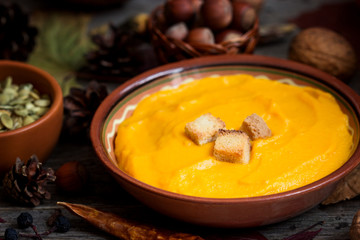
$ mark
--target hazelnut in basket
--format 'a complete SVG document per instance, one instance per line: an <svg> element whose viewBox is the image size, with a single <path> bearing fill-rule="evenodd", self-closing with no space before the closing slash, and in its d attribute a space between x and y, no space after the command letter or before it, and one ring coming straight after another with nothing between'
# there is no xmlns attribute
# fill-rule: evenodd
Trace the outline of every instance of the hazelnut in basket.
<svg viewBox="0 0 360 240"><path fill-rule="evenodd" d="M165 63L191 58L209 55L247 53L252 53L256 45L258 38L258 23L257 10L245 0L167 0L164 4L156 8L151 15L148 22L148 28L151 35L155 49L160 60Z"/></svg>

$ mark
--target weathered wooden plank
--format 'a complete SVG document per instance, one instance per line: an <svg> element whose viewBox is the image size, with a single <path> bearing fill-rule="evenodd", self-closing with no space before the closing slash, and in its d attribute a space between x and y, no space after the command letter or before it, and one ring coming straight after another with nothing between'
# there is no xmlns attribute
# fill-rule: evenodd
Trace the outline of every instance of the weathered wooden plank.
<svg viewBox="0 0 360 240"><path fill-rule="evenodd" d="M196 233L204 236L209 236L209 240L214 235L220 236L224 239L241 234L241 229L230 230L212 229L185 224L168 218L152 211L138 202L122 190L117 184L113 184L111 191L118 191L122 194L115 194L112 199L100 197L94 192L90 191L84 196L68 196L61 194L56 195L56 188L51 189L54 195L52 200L47 202L35 208L22 207L8 202L0 194L0 216L9 222L0 225L0 233L5 231L5 227L14 226L16 217L23 211L29 211L34 217L34 222L38 224L39 230L43 231L47 229L45 221L58 207L55 202L59 200L87 204L105 211L111 211L123 216L145 222L151 222L156 225L174 229L178 231ZM293 234L319 221L324 221L323 229L317 239L340 240L348 239L348 232L352 218L356 211L360 205L360 199L358 198L353 200L340 203L332 206L320 207L319 206L299 216L284 222L254 229L261 232L271 240L280 239ZM69 218L73 226L70 232L63 234L52 234L48 239L71 239L77 237L89 239L114 239L107 234L95 229L86 222L63 211L65 215Z"/></svg>
<svg viewBox="0 0 360 240"><path fill-rule="evenodd" d="M123 190L111 177L97 159L89 141L71 142L61 140L44 167L51 167L56 170L65 162L73 160L79 161L84 164L90 174L87 189L79 195L65 194L57 190L55 184L50 184L48 188L52 194L52 200L44 202L41 206L34 208L24 207L7 201L0 186L0 217L6 219L7 223L0 223L0 238L7 227L16 227L16 218L21 212L28 211L34 216L34 222L41 232L48 229L45 223L46 219L58 208L55 201L65 201L89 205L105 211L111 211L125 217L136 219L142 222L150 222L157 225L183 232L196 233L208 239L212 239L212 236L218 236L222 239L228 239L232 236L238 236L244 230L238 229L217 229L200 227L179 222L161 215L147 208ZM318 206L301 215L281 223L252 229L262 233L270 240L279 240L302 230L319 221L324 221L321 232L316 239L323 240L345 240L349 239L348 233L353 216L360 207L360 197L349 201L343 202L335 205L323 207ZM301 12L313 8L329 0L315 1L306 1L306 5L301 0L267 0L262 13L262 23L273 23L280 22ZM111 240L115 238L93 227L83 220L71 215L67 211L62 211L70 220L72 227L70 231L64 234L56 233L50 235L45 239L106 239ZM163 0L151 1L133 0L126 4L124 14L116 14L123 20L130 15L142 11L150 11L154 6L159 4ZM286 41L270 46L257 47L256 54L266 55L286 58L287 50L290 39L286 39ZM360 89L360 82L356 76L349 85L359 93ZM107 18L105 13L99 18ZM31 1L20 1L26 2L31 6ZM330 2L343 1L341 0L331 0Z"/></svg>

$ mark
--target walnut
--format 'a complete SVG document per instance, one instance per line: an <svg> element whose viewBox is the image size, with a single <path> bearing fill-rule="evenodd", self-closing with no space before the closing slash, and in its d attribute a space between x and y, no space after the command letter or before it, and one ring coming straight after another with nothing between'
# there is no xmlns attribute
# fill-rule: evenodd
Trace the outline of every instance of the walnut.
<svg viewBox="0 0 360 240"><path fill-rule="evenodd" d="M292 41L289 51L289 59L297 61L315 67L336 77L344 81L350 78L354 73L356 69L356 56L352 47L344 37L330 30L323 28L309 28L300 32Z"/></svg>
<svg viewBox="0 0 360 240"><path fill-rule="evenodd" d="M335 189L322 203L324 205L334 204L345 200L351 199L359 195L360 195L360 165L351 172L350 173L340 180Z"/></svg>

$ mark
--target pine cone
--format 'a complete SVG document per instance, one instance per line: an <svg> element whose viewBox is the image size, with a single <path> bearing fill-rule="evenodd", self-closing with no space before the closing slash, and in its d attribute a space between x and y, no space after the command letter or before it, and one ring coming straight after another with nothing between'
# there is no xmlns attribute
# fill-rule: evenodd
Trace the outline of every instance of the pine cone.
<svg viewBox="0 0 360 240"><path fill-rule="evenodd" d="M89 129L90 124L93 116L96 110L100 104L105 98L108 94L107 91L106 86L95 81L91 81L86 89L86 90L78 88L72 88L69 95L64 98L64 114L63 133L67 135L74 136L83 136L87 134Z"/></svg>
<svg viewBox="0 0 360 240"><path fill-rule="evenodd" d="M138 32L135 21L130 20L122 25L117 26L110 24L110 28L108 33L103 35L98 34L92 36L92 40L98 47L98 49L89 53L86 57L87 61L87 66L79 72L78 76L81 78L94 78L102 80L119 81L124 81L142 72L158 65L158 62L153 48L151 45L149 37L146 32Z"/></svg>
<svg viewBox="0 0 360 240"><path fill-rule="evenodd" d="M16 159L16 163L12 168L5 176L3 182L4 189L7 195L18 202L27 204L35 206L39 205L43 199L51 199L51 194L45 189L47 182L54 182L56 178L54 172L51 168L43 169L41 164L35 154L29 158L26 164L19 158Z"/></svg>
<svg viewBox="0 0 360 240"><path fill-rule="evenodd" d="M27 14L25 14L17 4L12 4L9 6L3 5L5 4L0 4L0 14L1 18L0 25L0 59L9 59L13 60L26 61L29 55L34 48L35 44L35 38L37 34L37 30L35 27L29 26L29 19Z"/></svg>

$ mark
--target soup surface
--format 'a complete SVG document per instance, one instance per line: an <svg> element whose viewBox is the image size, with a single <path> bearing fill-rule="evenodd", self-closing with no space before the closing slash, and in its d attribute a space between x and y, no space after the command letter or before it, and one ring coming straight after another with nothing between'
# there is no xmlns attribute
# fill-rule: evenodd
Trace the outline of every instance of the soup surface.
<svg viewBox="0 0 360 240"><path fill-rule="evenodd" d="M228 76L215 76L197 80L181 85L177 88L157 92L143 99L137 106L132 116L120 124L115 142L115 152L119 168L135 178L150 185L173 192L200 197L226 198L261 196L291 190L313 182L333 172L345 163L351 153L352 147L352 136L348 123L348 118L341 110L333 96L316 88L295 86L261 78L255 78L249 75L230 75ZM214 141L201 146L197 145L186 136L184 130L185 125L205 113L209 113L224 120L227 129L239 129L244 119L254 112L262 117L272 131L272 137L253 141L252 145L250 163L245 165L218 161L212 156Z"/></svg>

